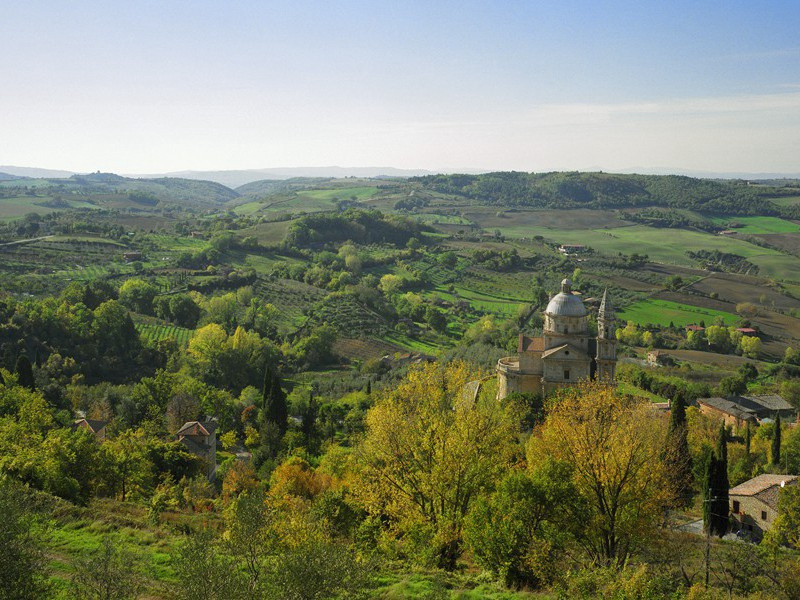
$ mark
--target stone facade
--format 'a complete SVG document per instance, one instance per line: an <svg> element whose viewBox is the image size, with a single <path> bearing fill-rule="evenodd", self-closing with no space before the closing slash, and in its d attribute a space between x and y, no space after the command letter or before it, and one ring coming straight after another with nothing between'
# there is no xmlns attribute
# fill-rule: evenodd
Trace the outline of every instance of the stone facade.
<svg viewBox="0 0 800 600"><path fill-rule="evenodd" d="M797 485L797 476L765 474L760 475L733 488L729 492L731 516L740 530L750 535L753 539L758 540L771 528L778 514L778 499L783 486Z"/></svg>
<svg viewBox="0 0 800 600"><path fill-rule="evenodd" d="M517 356L500 359L497 366L498 384L498 397L503 398L509 394L517 392L547 395L565 386L573 385L582 380L597 379L614 382L616 365L616 352L615 319L613 309L605 292L598 313L598 335L595 339L589 336L587 319L588 313L581 299L572 292L570 279L564 279L561 292L551 299L544 313L543 336L531 338L520 334Z"/></svg>

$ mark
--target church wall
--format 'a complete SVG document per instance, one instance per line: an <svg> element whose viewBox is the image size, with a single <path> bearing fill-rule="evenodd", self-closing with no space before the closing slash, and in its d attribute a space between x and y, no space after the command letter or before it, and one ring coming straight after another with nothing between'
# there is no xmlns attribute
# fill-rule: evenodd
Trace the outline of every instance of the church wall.
<svg viewBox="0 0 800 600"><path fill-rule="evenodd" d="M539 351L520 352L519 359L520 371L527 373L531 373L542 374L542 367L541 352Z"/></svg>

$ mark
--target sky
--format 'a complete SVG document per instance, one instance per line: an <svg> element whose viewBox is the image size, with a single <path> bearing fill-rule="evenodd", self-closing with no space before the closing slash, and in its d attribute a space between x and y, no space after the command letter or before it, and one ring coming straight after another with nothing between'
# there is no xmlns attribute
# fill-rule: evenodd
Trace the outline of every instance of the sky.
<svg viewBox="0 0 800 600"><path fill-rule="evenodd" d="M135 173L310 166L372 166L440 170L478 169L527 171L673 169L724 172L800 173L800 6L796 0L548 1L418 1L124 0L9 0L0 7L0 164L72 170Z"/></svg>

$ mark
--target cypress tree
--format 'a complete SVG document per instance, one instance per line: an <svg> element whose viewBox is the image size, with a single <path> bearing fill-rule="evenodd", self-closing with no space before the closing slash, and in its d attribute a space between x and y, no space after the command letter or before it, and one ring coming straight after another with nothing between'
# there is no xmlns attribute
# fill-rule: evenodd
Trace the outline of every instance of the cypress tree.
<svg viewBox="0 0 800 600"><path fill-rule="evenodd" d="M712 454L710 460L711 465L708 472L709 478L708 492L704 504L708 504L707 515L707 521L711 534L721 537L727 533L729 522L729 482L727 470L727 432L723 421L720 427L716 450Z"/></svg>
<svg viewBox="0 0 800 600"><path fill-rule="evenodd" d="M710 520L712 491L714 483L715 473L715 459L714 452L710 451L707 457L702 484L703 511L703 518L704 530L708 530L711 526Z"/></svg>
<svg viewBox="0 0 800 600"><path fill-rule="evenodd" d="M750 420L746 421L745 438L745 446L746 454L749 455L751 448L751 429Z"/></svg>
<svg viewBox="0 0 800 600"><path fill-rule="evenodd" d="M308 401L306 408L303 412L301 429L306 438L306 442L309 450L313 450L316 438L316 425L318 413L318 405L313 391L310 391Z"/></svg>
<svg viewBox="0 0 800 600"><path fill-rule="evenodd" d="M665 460L677 498L682 504L688 503L691 497L693 480L691 457L688 441L688 432L686 422L686 408L682 393L678 393L673 401L671 409L666 448Z"/></svg>
<svg viewBox="0 0 800 600"><path fill-rule="evenodd" d="M367 382L365 390L365 392L368 396L371 395L371 379L368 379Z"/></svg>
<svg viewBox="0 0 800 600"><path fill-rule="evenodd" d="M26 355L21 354L16 361L15 371L18 377L18 383L22 386L35 391L35 382L31 362Z"/></svg>
<svg viewBox="0 0 800 600"><path fill-rule="evenodd" d="M277 426L282 436L288 428L288 409L286 401L286 395L282 388L279 376L268 367L264 382L264 389L262 395L262 421L265 423L271 423Z"/></svg>
<svg viewBox="0 0 800 600"><path fill-rule="evenodd" d="M780 462L781 444L781 422L779 414L775 421L775 428L772 443L771 453L773 465L778 466Z"/></svg>

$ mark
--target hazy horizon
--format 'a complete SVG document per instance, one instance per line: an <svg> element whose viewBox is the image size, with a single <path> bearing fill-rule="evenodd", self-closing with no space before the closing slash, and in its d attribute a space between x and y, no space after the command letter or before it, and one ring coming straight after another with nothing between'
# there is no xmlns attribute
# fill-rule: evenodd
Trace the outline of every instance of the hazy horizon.
<svg viewBox="0 0 800 600"><path fill-rule="evenodd" d="M3 8L7 29L0 41L5 93L0 96L0 163L81 172L154 173L376 164L415 170L578 170L740 173L797 173L800 153L800 46L796 39L800 16L793 2L662 3L620 2L608 7L584 0L544 6L521 2L406 3L392 6L363 2L297 4L286 2L102 3L97 1L17 3Z"/></svg>

